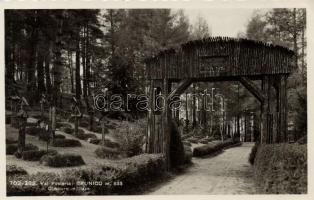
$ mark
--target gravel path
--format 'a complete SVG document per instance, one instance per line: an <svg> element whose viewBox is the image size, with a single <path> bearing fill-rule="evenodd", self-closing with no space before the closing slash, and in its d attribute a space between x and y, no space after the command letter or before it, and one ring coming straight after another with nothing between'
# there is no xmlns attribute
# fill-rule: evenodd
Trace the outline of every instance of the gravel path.
<svg viewBox="0 0 314 200"><path fill-rule="evenodd" d="M164 195L169 194L254 194L257 192L254 184L253 175L253 170L248 161L248 157L253 144L254 143L245 143L241 146L228 149L214 157L208 158L193 158L193 165L183 174L175 177L168 182L161 184L158 188L154 188L148 194Z"/></svg>

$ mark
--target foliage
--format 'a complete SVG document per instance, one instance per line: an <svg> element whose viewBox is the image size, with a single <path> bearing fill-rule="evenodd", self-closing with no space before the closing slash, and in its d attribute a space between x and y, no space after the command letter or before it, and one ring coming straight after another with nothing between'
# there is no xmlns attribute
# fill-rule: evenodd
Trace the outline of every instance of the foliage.
<svg viewBox="0 0 314 200"><path fill-rule="evenodd" d="M108 139L105 139L104 142L104 146L106 146L112 148L120 148L121 146L119 143L112 141Z"/></svg>
<svg viewBox="0 0 314 200"><path fill-rule="evenodd" d="M71 127L62 127L62 129L61 130L66 133L69 134L73 134L74 133L74 129Z"/></svg>
<svg viewBox="0 0 314 200"><path fill-rule="evenodd" d="M29 150L27 151L23 151L22 154L22 158L23 160L32 161L39 161L43 156L47 154L52 155L56 154L58 153L54 150L49 150L48 152L45 150Z"/></svg>
<svg viewBox="0 0 314 200"><path fill-rule="evenodd" d="M102 158L108 158L112 159L117 158L119 157L120 153L118 150L118 149L102 146L103 147L100 147L95 150L95 155L96 153L97 157Z"/></svg>
<svg viewBox="0 0 314 200"><path fill-rule="evenodd" d="M140 186L149 181L160 177L165 171L165 163L162 155L154 154L144 154L132 157L133 158L122 159L119 163L119 165L108 165L98 166L92 169L82 169L66 170L60 174L52 173L38 173L31 175L13 176L9 176L7 182L7 196L18 195L28 196L49 195L81 195L85 192L78 190L70 191L65 189L61 190L47 190L53 182L68 182L72 185L59 186L66 188L79 186L76 184L82 181L86 182L93 181L99 181L103 183L101 186L95 185L91 185L88 194L92 195L125 194L132 190L141 188ZM32 185L13 185L9 183L13 180L16 181L24 181L26 180L38 184L41 182L47 182L47 185L40 185L40 187ZM113 185L117 182L121 182L123 185Z"/></svg>
<svg viewBox="0 0 314 200"><path fill-rule="evenodd" d="M146 132L146 125L142 124L144 123L140 121L131 126L129 124L121 125L123 126L119 129L119 133L115 134L118 139L119 144L120 142L120 148L123 153L127 155L126 156L130 157L141 154L142 152L142 147L144 143L143 139Z"/></svg>
<svg viewBox="0 0 314 200"><path fill-rule="evenodd" d="M57 147L78 147L82 146L80 142L80 141L73 139L55 139L52 144L52 146Z"/></svg>
<svg viewBox="0 0 314 200"><path fill-rule="evenodd" d="M6 152L5 150L6 155L13 155L17 150L17 144L10 144L6 145Z"/></svg>
<svg viewBox="0 0 314 200"><path fill-rule="evenodd" d="M203 156L212 154L220 151L227 147L235 145L239 143L239 142L234 141L229 139L222 142L221 141L217 142L213 142L208 144L197 147L196 146L193 150L193 156L196 157L201 157Z"/></svg>
<svg viewBox="0 0 314 200"><path fill-rule="evenodd" d="M99 143L100 145L101 139L95 138L94 138L89 138L87 141L92 144L98 145Z"/></svg>
<svg viewBox="0 0 314 200"><path fill-rule="evenodd" d="M307 194L307 145L291 144L270 144L268 145L260 145L257 152L254 164L254 169L255 177L261 188L265 193L276 194Z"/></svg>
<svg viewBox="0 0 314 200"><path fill-rule="evenodd" d="M85 163L81 155L73 154L62 154L56 153L58 154L47 154L43 156L40 160L40 163L51 167L67 167L84 165Z"/></svg>
<svg viewBox="0 0 314 200"><path fill-rule="evenodd" d="M26 144L24 150L23 151L38 150L40 149L37 147L37 146L30 143L28 144ZM22 156L20 152L16 151L17 152L14 152L15 157L17 158L21 158Z"/></svg>
<svg viewBox="0 0 314 200"><path fill-rule="evenodd" d="M26 175L28 174L26 170L22 168L15 165L6 165L6 174L7 176L22 175Z"/></svg>
<svg viewBox="0 0 314 200"><path fill-rule="evenodd" d="M31 136L36 136L44 132L46 132L45 129L37 127L28 127L30 128L26 128L26 134L33 135Z"/></svg>
<svg viewBox="0 0 314 200"><path fill-rule="evenodd" d="M187 141L191 143L198 143L198 139L194 137L190 137L192 138L188 138Z"/></svg>
<svg viewBox="0 0 314 200"><path fill-rule="evenodd" d="M12 138L6 138L6 142L7 146L9 144L14 144L18 142L18 141Z"/></svg>
<svg viewBox="0 0 314 200"><path fill-rule="evenodd" d="M187 164L191 163L192 158L193 154L191 146L184 145L184 163Z"/></svg>
<svg viewBox="0 0 314 200"><path fill-rule="evenodd" d="M95 134L89 133L84 133L80 132L76 135L75 135L78 139L82 140L86 140L90 138L95 138L93 139L97 138Z"/></svg>
<svg viewBox="0 0 314 200"><path fill-rule="evenodd" d="M251 165L255 165L254 164L255 159L259 144L255 143L251 150L249 157L249 161Z"/></svg>
<svg viewBox="0 0 314 200"><path fill-rule="evenodd" d="M171 167L178 167L183 164L184 164L185 160L186 160L185 151L181 138L177 125L173 120L170 125L171 136L170 137L170 161Z"/></svg>

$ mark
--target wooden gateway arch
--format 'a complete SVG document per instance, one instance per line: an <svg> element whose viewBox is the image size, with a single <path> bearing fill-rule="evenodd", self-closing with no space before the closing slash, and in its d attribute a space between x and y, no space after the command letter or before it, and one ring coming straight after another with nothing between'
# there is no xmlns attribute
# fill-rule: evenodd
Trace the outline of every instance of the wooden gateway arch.
<svg viewBox="0 0 314 200"><path fill-rule="evenodd" d="M237 39L222 37L212 37L201 40L191 41L178 47L180 48L166 50L161 52L157 55L146 60L147 72L147 78L150 82L149 86L150 104L151 108L148 118L147 149L147 153L160 153L164 154L169 164L170 146L170 137L171 131L170 126L172 113L168 105L171 98L182 93L188 88L191 83L201 81L238 81L254 95L260 103L261 107L260 142L265 143L285 142L287 138L287 78L294 68L294 55L293 51L283 47L245 39ZM157 96L162 95L166 100L162 110L157 110L153 109L160 103ZM253 81L258 79L260 84L257 84ZM177 83L175 88L172 87L173 83Z"/></svg>

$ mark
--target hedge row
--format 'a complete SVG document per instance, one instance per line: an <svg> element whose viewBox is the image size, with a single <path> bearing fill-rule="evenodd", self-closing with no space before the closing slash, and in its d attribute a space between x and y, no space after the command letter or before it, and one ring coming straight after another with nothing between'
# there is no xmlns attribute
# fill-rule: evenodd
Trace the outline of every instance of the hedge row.
<svg viewBox="0 0 314 200"><path fill-rule="evenodd" d="M100 158L118 158L120 154L120 150L119 152L117 149L104 146L97 148L95 152L96 156Z"/></svg>
<svg viewBox="0 0 314 200"><path fill-rule="evenodd" d="M267 145L259 145L254 162L254 173L256 180L260 186L263 192L273 194L303 194L307 193L307 145L291 144L271 144Z"/></svg>
<svg viewBox="0 0 314 200"><path fill-rule="evenodd" d="M234 141L230 139L222 142L219 142L211 143L197 147L196 146L193 150L193 156L196 157L201 157L203 156L212 154L217 152L229 146L237 144L241 144L241 143Z"/></svg>
<svg viewBox="0 0 314 200"><path fill-rule="evenodd" d="M52 153L48 153L41 157L40 162L41 164L52 167L67 167L84 165L85 163L81 155L73 154L66 154Z"/></svg>
<svg viewBox="0 0 314 200"><path fill-rule="evenodd" d="M15 165L6 165L6 174L7 176L20 175L27 175L28 173L22 168Z"/></svg>
<svg viewBox="0 0 314 200"><path fill-rule="evenodd" d="M16 153L18 149L18 145L16 144L10 144L6 145L6 155L12 155ZM34 150L38 150L38 147L30 143L28 144L26 144L24 150L25 151Z"/></svg>
<svg viewBox="0 0 314 200"><path fill-rule="evenodd" d="M29 150L27 151L23 151L21 156L22 156L23 161L24 160L31 161L39 161L43 156L47 154L52 155L57 154L57 151L55 150L47 150L49 151L43 150Z"/></svg>
<svg viewBox="0 0 314 200"><path fill-rule="evenodd" d="M17 196L22 195L26 196L51 195L97 195L120 194L129 194L134 190L141 189L141 186L147 182L160 177L165 171L165 164L164 159L161 155L155 154L144 154L121 160L115 165L98 166L92 169L85 169L65 170L62 174L50 173L39 173L32 175L22 175L18 176L16 175L8 176L7 181L7 196ZM78 183L83 182L101 182L101 185L88 185L89 190L84 192L80 190L48 190L52 182L58 183L59 182L64 182L71 183L70 185L58 186L61 188L79 188ZM18 185L10 184L10 181L25 181L34 182L37 184L23 185ZM47 185L40 185L40 182L47 182Z"/></svg>
<svg viewBox="0 0 314 200"><path fill-rule="evenodd" d="M55 139L52 144L52 146L57 147L80 147L82 146L80 142L80 141L73 139Z"/></svg>

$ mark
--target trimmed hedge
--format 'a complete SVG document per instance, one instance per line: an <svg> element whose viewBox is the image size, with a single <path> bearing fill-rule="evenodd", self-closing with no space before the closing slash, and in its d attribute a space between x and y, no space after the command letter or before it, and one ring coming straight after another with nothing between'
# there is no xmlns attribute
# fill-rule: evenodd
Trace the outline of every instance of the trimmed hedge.
<svg viewBox="0 0 314 200"><path fill-rule="evenodd" d="M192 143L198 143L199 139L192 137L185 140L189 142Z"/></svg>
<svg viewBox="0 0 314 200"><path fill-rule="evenodd" d="M23 152L28 151L34 150L38 150L40 149L36 146L30 143L28 144L26 144ZM16 158L20 158L23 156L18 152L16 151L14 154Z"/></svg>
<svg viewBox="0 0 314 200"><path fill-rule="evenodd" d="M100 158L118 158L120 153L117 149L103 146L98 148L95 151L96 156Z"/></svg>
<svg viewBox="0 0 314 200"><path fill-rule="evenodd" d="M35 136L45 133L46 133L46 130L42 128L38 127L30 127L26 128L26 134L30 135Z"/></svg>
<svg viewBox="0 0 314 200"><path fill-rule="evenodd" d="M55 153L57 154L47 154L43 156L40 160L40 163L47 166L54 167L67 167L84 165L85 163L81 155L73 154L61 154Z"/></svg>
<svg viewBox="0 0 314 200"><path fill-rule="evenodd" d="M80 147L82 146L80 142L80 141L73 139L55 139L52 144L52 146L57 147Z"/></svg>
<svg viewBox="0 0 314 200"><path fill-rule="evenodd" d="M259 145L254 162L254 175L256 180L263 192L271 194L307 194L307 145L291 144L269 144L267 145Z"/></svg>
<svg viewBox="0 0 314 200"><path fill-rule="evenodd" d="M203 156L212 154L222 150L222 149L232 145L238 144L242 144L241 143L231 140L226 140L223 142L216 142L210 143L206 145L198 146L200 147L195 147L193 150L193 156L196 157L201 157Z"/></svg>
<svg viewBox="0 0 314 200"><path fill-rule="evenodd" d="M98 166L92 169L81 169L67 170L61 173L63 174L49 173L37 173L33 175L9 176L7 180L7 196L18 196L59 195L97 195L120 194L130 194L132 191L141 189L143 184L154 179L162 177L165 171L165 164L163 156L158 154L143 154L141 155L132 157L127 159L123 159L119 161L119 164L114 165ZM48 190L53 182L68 182L72 185L58 186L61 188L78 188L81 187L75 184L82 182L93 182L95 181L103 183L100 185L88 185L90 190L88 192L79 190L68 190L64 189L60 190ZM15 181L26 181L35 182L35 185L13 185L9 183L14 180ZM48 185L40 185L40 182L48 182ZM53 187L58 187L54 185Z"/></svg>
<svg viewBox="0 0 314 200"><path fill-rule="evenodd" d="M23 160L32 161L39 161L43 156L47 154L52 155L58 154L56 150L48 150L48 152L45 150L30 150L28 151L23 151L22 154L22 158Z"/></svg>
<svg viewBox="0 0 314 200"><path fill-rule="evenodd" d="M110 139L105 139L104 142L104 146L106 146L112 148L120 148L120 144L116 142L109 140Z"/></svg>
<svg viewBox="0 0 314 200"><path fill-rule="evenodd" d="M16 144L10 144L6 145L6 155L12 155L17 151L18 147L18 145Z"/></svg>
<svg viewBox="0 0 314 200"><path fill-rule="evenodd" d="M28 174L25 169L22 168L15 165L6 165L6 174L7 176L22 175L26 175Z"/></svg>
<svg viewBox="0 0 314 200"><path fill-rule="evenodd" d="M86 140L89 142L89 143L97 145L101 143L101 139L95 138L90 138Z"/></svg>
<svg viewBox="0 0 314 200"><path fill-rule="evenodd" d="M18 141L14 139L10 138L6 138L6 145L11 144L16 144Z"/></svg>
<svg viewBox="0 0 314 200"><path fill-rule="evenodd" d="M83 140L87 140L89 138L97 138L95 134L89 133L82 133L79 131L80 132L76 135L75 135L78 139Z"/></svg>
<svg viewBox="0 0 314 200"><path fill-rule="evenodd" d="M74 133L74 129L71 127L62 127L61 130L62 131L68 134L73 134Z"/></svg>
<svg viewBox="0 0 314 200"><path fill-rule="evenodd" d="M191 163L192 158L193 154L192 152L192 148L189 146L184 145L184 163L186 164Z"/></svg>
<svg viewBox="0 0 314 200"><path fill-rule="evenodd" d="M13 155L13 154L18 158L22 157L20 156L22 155L19 155L16 153L18 149L18 144L9 144L7 145L6 146L6 155ZM24 150L25 151L34 150L38 150L38 147L34 145L29 143L30 144L26 144Z"/></svg>

